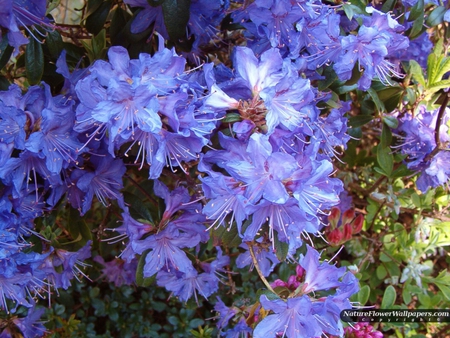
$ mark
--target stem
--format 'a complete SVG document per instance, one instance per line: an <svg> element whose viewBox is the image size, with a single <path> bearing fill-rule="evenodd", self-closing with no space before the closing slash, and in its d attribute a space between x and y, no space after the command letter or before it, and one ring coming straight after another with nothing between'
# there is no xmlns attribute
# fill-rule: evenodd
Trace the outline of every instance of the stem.
<svg viewBox="0 0 450 338"><path fill-rule="evenodd" d="M247 242L247 243L252 260L255 267L258 273L260 278L267 288L270 291L276 295L278 295L277 294L270 285L262 273L258 264L256 257L254 253L252 244L251 242Z"/></svg>
<svg viewBox="0 0 450 338"><path fill-rule="evenodd" d="M442 149L442 145L440 139L440 126L441 126L445 111L449 102L450 96L450 91L441 95L443 96L445 95L443 102L439 110L436 123L435 130L435 141L436 145L432 152L425 158L425 162L430 160Z"/></svg>

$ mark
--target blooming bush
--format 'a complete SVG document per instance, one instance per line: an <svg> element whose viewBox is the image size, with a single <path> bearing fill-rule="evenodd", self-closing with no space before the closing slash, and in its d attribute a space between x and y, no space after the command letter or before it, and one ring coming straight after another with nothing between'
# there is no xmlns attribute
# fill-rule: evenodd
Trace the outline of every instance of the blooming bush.
<svg viewBox="0 0 450 338"><path fill-rule="evenodd" d="M384 309L445 309L450 303L448 190L450 157L449 107L448 4L433 2L334 2L286 0L225 1L219 0L104 0L89 0L79 9L81 22L62 23L55 11L66 6L60 1L6 0L0 10L0 337L114 337L382 337L421 337L449 330L445 323L348 323L341 320L340 311L367 306Z"/></svg>

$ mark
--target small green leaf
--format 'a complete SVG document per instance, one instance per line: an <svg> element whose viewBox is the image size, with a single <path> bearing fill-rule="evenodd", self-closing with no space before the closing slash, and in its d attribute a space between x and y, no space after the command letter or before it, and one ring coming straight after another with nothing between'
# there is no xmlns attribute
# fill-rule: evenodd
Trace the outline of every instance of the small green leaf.
<svg viewBox="0 0 450 338"><path fill-rule="evenodd" d="M151 213L146 204L143 201L146 199L142 196L137 196L131 193L125 191L123 194L124 196L125 203L129 205L130 214L134 219L138 219L145 220L151 223L154 223Z"/></svg>
<svg viewBox="0 0 450 338"><path fill-rule="evenodd" d="M423 17L424 11L424 0L418 0L416 4L412 7L409 14L408 21L412 22L419 18L422 14Z"/></svg>
<svg viewBox="0 0 450 338"><path fill-rule="evenodd" d="M6 34L4 34L0 43L0 70L7 64L14 49L13 47L9 45L9 43L8 38Z"/></svg>
<svg viewBox="0 0 450 338"><path fill-rule="evenodd" d="M164 21L167 31L170 37L173 42L177 42L181 39L186 38L186 27L189 20L190 12L190 0L165 0L162 4L162 6Z"/></svg>
<svg viewBox="0 0 450 338"><path fill-rule="evenodd" d="M34 85L39 83L42 77L44 70L44 56L42 47L41 43L32 38L31 37L25 51L25 64L28 81L30 85Z"/></svg>
<svg viewBox="0 0 450 338"><path fill-rule="evenodd" d="M389 285L386 289L384 293L381 305L381 309L390 309L394 305L396 298L397 297L395 288L391 285Z"/></svg>
<svg viewBox="0 0 450 338"><path fill-rule="evenodd" d="M224 119L221 120L222 123L231 123L239 121L243 120L242 119L240 115L241 114L235 113L227 113Z"/></svg>
<svg viewBox="0 0 450 338"><path fill-rule="evenodd" d="M442 23L446 10L445 6L438 6L429 14L425 22L428 27L433 27L438 25Z"/></svg>
<svg viewBox="0 0 450 338"><path fill-rule="evenodd" d="M63 49L63 42L62 38L60 34L57 30L55 30L47 32L47 35L45 39L45 43L53 59L58 59Z"/></svg>
<svg viewBox="0 0 450 338"><path fill-rule="evenodd" d="M419 16L414 22L412 28L407 32L410 39L412 39L418 36L427 29L424 26L424 13L422 12Z"/></svg>
<svg viewBox="0 0 450 338"><path fill-rule="evenodd" d="M393 156L389 147L381 147L381 145L378 145L377 150L377 160L380 167L386 175L386 176L390 177L392 173L393 167Z"/></svg>
<svg viewBox="0 0 450 338"><path fill-rule="evenodd" d="M437 92L438 90L443 89L449 87L450 87L450 80L446 79L448 80L444 80L433 83L428 89L429 90L433 92Z"/></svg>
<svg viewBox="0 0 450 338"><path fill-rule="evenodd" d="M144 269L146 262L146 258L148 254L150 251L150 249L146 250L145 250L139 259L138 265L136 271L136 284L139 286L147 287L153 285L156 279L156 275L155 273L150 277L145 277L144 274Z"/></svg>
<svg viewBox="0 0 450 338"><path fill-rule="evenodd" d="M349 3L344 3L343 6L344 11L346 15L349 20L353 20L352 19L355 13L353 8L354 6Z"/></svg>
<svg viewBox="0 0 450 338"><path fill-rule="evenodd" d="M382 12L387 13L393 10L397 1L398 0L387 0L383 5L381 9Z"/></svg>
<svg viewBox="0 0 450 338"><path fill-rule="evenodd" d="M364 285L359 291L357 295L357 299L359 303L360 306L364 306L367 302L369 298L370 294L370 288L368 285Z"/></svg>
<svg viewBox="0 0 450 338"><path fill-rule="evenodd" d="M378 279L382 280L387 276L387 272L386 268L383 265L379 265L376 270L376 274Z"/></svg>
<svg viewBox="0 0 450 338"><path fill-rule="evenodd" d="M357 128L362 126L372 121L373 120L373 116L371 115L358 115L356 116L350 117L349 121L349 125L353 128Z"/></svg>
<svg viewBox="0 0 450 338"><path fill-rule="evenodd" d="M383 103L380 99L377 93L373 88L369 88L368 91L367 91L370 96L375 104L376 107L379 113L387 111Z"/></svg>
<svg viewBox="0 0 450 338"><path fill-rule="evenodd" d="M410 60L410 71L413 78L421 85L422 85L425 89L426 85L425 79L423 75L423 71L420 65L414 60Z"/></svg>
<svg viewBox="0 0 450 338"><path fill-rule="evenodd" d="M289 247L288 243L283 242L279 241L278 236L274 236L274 240L275 252L277 257L281 262L285 261L287 256Z"/></svg>
<svg viewBox="0 0 450 338"><path fill-rule="evenodd" d="M413 192L411 195L411 200L413 203L417 208L421 208L421 202L420 197L417 193Z"/></svg>
<svg viewBox="0 0 450 338"><path fill-rule="evenodd" d="M384 116L383 121L386 125L393 129L397 128L399 123L396 117L392 116Z"/></svg>
<svg viewBox="0 0 450 338"><path fill-rule="evenodd" d="M103 29L105 23L112 5L112 0L106 0L99 5L92 13L87 16L85 26L89 33L96 35Z"/></svg>
<svg viewBox="0 0 450 338"><path fill-rule="evenodd" d="M392 139L392 133L390 129L387 125L388 124L383 124L382 133L381 132L380 142L380 146L383 148L387 148L391 145Z"/></svg>

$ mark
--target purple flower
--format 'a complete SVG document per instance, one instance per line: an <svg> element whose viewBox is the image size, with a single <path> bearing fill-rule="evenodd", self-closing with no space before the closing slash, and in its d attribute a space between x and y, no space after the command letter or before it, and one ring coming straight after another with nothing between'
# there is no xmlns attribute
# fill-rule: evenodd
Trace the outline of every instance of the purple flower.
<svg viewBox="0 0 450 338"><path fill-rule="evenodd" d="M168 290L173 292L173 294L181 300L185 302L193 296L198 304L198 299L197 292L205 298L207 299L211 294L217 291L218 287L218 280L215 276L208 273L199 273L194 269L189 269L185 272L171 270L170 272L162 271L158 272L157 279L157 283L159 286L163 286Z"/></svg>
<svg viewBox="0 0 450 338"><path fill-rule="evenodd" d="M85 214L90 208L94 194L100 202L107 207L110 199L121 201L122 199L122 195L120 191L123 187L122 178L126 170L126 169L123 163L120 159L114 159L106 153L102 156L96 157L91 157L91 161L95 167L94 171L82 170L83 173L76 183L78 188L85 193L82 203L82 214Z"/></svg>
<svg viewBox="0 0 450 338"><path fill-rule="evenodd" d="M164 268L169 273L173 270L175 270L186 273L193 269L192 263L182 249L186 247L195 247L200 241L200 235L181 232L173 225L169 225L168 227L156 234L140 240L132 242L133 251L139 254L143 254L146 250L151 249L146 256L145 260L144 273L144 277L150 277Z"/></svg>
<svg viewBox="0 0 450 338"><path fill-rule="evenodd" d="M269 246L265 243L260 245L257 242L252 248L254 252L259 267L261 271L264 276L268 276L272 272L274 268L279 262L278 258L276 256ZM239 268L243 268L246 266L250 265L250 270L253 270L254 264L247 244L244 243L239 246L247 250L243 253L242 253L237 257L236 262L236 266ZM258 242L262 242L261 238Z"/></svg>
<svg viewBox="0 0 450 338"><path fill-rule="evenodd" d="M285 336L289 338L303 338L317 337L321 335L322 331L319 326L318 322L311 312L312 302L307 296L303 296L294 298L289 298L285 301L281 299L270 300L263 294L260 299L261 304L265 310L269 310L275 312L266 317L259 323L256 326L253 333L255 338L272 337L279 335Z"/></svg>
<svg viewBox="0 0 450 338"><path fill-rule="evenodd" d="M428 113L425 106L420 106L418 112L414 118L408 114L399 120L401 123L398 129L405 134L403 143L401 145L401 152L409 156L405 159L408 168L421 173L416 183L418 188L424 192L431 188L443 185L448 181L450 174L450 170L446 164L450 158L448 151L439 151L433 156L429 157L436 147L435 132L436 121L439 109ZM448 144L450 137L448 134L447 122L450 116L450 109L446 107L443 116L442 122L439 128L439 138L441 144Z"/></svg>
<svg viewBox="0 0 450 338"><path fill-rule="evenodd" d="M304 285L302 288L302 292L306 294L314 291L323 290L340 287L343 283L338 280L345 274L346 268L345 267L337 268L337 267L326 262L319 263L320 254L314 249L308 245L306 255L302 255L299 262L306 272L305 274Z"/></svg>

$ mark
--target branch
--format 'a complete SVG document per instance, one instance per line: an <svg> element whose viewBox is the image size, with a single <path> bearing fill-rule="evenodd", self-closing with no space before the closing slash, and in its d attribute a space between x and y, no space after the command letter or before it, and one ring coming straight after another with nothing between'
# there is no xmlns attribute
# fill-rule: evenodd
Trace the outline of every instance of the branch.
<svg viewBox="0 0 450 338"><path fill-rule="evenodd" d="M268 289L270 291L276 295L278 295L277 294L270 285L262 273L259 266L255 255L253 249L252 242L247 242L248 248L249 248L249 252L251 256L253 263L258 273L260 278L265 285Z"/></svg>
<svg viewBox="0 0 450 338"><path fill-rule="evenodd" d="M444 96L443 102L439 110L436 123L435 130L435 141L436 145L435 147L430 154L429 153L425 159L425 161L428 161L432 159L438 152L444 148L440 140L440 127L442 123L445 111L449 102L450 96L450 89L447 93L443 93L441 97Z"/></svg>

